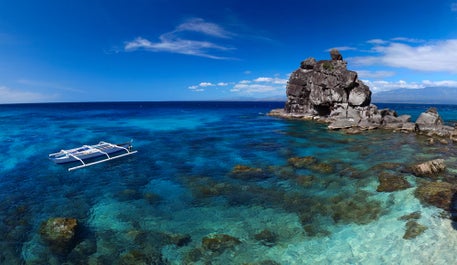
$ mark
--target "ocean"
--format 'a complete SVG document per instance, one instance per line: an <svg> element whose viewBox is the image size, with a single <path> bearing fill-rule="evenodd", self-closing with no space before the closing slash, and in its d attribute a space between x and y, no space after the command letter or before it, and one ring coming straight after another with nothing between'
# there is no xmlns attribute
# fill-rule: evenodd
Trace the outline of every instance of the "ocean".
<svg viewBox="0 0 457 265"><path fill-rule="evenodd" d="M0 138L5 145L0 153L0 264L249 264L254 265L297 264L453 264L457 259L457 232L452 221L444 210L421 202L415 195L416 187L428 179L416 177L406 170L411 165L437 158L445 159L447 168L446 179L455 178L457 173L457 146L451 141L429 141L428 137L389 131L376 130L353 135L327 130L326 125L309 121L285 120L267 116L270 109L284 107L282 102L123 102L119 103L69 103L0 105ZM57 165L48 159L48 154L101 141L121 143L132 140L136 154L70 172L65 165ZM75 218L79 224L71 243L46 240L43 235L43 223L55 217ZM409 188L388 192L377 191L381 174L400 176L410 184ZM411 114L414 120L430 105L377 104L379 108L390 107L400 114ZM457 121L457 105L434 105L447 124L453 126ZM409 237L405 234L412 219L417 224L414 235Z"/></svg>

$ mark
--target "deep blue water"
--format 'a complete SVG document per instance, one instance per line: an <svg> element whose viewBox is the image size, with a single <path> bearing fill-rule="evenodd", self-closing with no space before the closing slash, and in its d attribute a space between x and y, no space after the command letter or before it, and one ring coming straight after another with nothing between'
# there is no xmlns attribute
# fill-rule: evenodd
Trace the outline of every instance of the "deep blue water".
<svg viewBox="0 0 457 265"><path fill-rule="evenodd" d="M413 188L389 193L376 191L380 165L397 162L401 168L429 159L445 158L450 174L457 172L456 150L452 142L429 145L424 136L380 131L365 132L357 136L327 130L325 125L312 122L284 120L267 116L269 110L284 106L279 102L126 102L122 103L67 103L0 105L0 138L5 144L0 155L0 239L0 264L391 264L402 259L401 264L447 263L456 260L457 233L448 218L440 218L440 209L423 205L413 196L418 179L398 168L388 168L389 172L404 175ZM53 164L47 157L50 153L100 141L125 142L132 139L137 154L70 172L66 166ZM76 218L80 225L76 242L57 253L39 234L42 222L54 217ZM429 228L414 240L404 240L405 223L397 218L415 211L423 213L420 222ZM377 104L379 108L387 107L416 118L430 105ZM444 121L453 125L457 120L457 105L436 106ZM237 239L220 244L217 250L210 248L204 240L223 233ZM293 168L290 158L313 156L314 167ZM437 237L446 235L446 242L437 242ZM187 239L177 244L176 237Z"/></svg>

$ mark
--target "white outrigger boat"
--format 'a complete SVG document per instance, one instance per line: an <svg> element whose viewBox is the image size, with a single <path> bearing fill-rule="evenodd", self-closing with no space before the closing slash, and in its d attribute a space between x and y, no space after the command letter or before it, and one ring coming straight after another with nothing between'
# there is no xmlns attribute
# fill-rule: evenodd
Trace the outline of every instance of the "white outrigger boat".
<svg viewBox="0 0 457 265"><path fill-rule="evenodd" d="M75 162L79 162L82 164L80 165L68 168L68 172L69 171L97 164L118 158L127 156L138 152L136 151L132 151L132 141L126 143L120 144L114 144L102 141L95 145L84 145L80 147L66 150L62 150L56 153L49 154L49 159L50 159L57 164L63 164ZM99 158L100 157L105 157L101 160L97 160L92 162L87 162L87 160Z"/></svg>

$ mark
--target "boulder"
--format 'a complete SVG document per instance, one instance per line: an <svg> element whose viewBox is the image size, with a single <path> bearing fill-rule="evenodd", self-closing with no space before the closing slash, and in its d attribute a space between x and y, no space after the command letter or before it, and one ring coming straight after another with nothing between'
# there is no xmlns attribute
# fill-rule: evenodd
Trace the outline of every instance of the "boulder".
<svg viewBox="0 0 457 265"><path fill-rule="evenodd" d="M343 58L339 51L336 49L332 49L331 48L330 53L332 60L343 60Z"/></svg>
<svg viewBox="0 0 457 265"><path fill-rule="evenodd" d="M205 236L202 240L202 245L203 249L215 252L221 253L228 249L230 249L241 243L239 239L229 235L223 234L212 234L214 235Z"/></svg>
<svg viewBox="0 0 457 265"><path fill-rule="evenodd" d="M316 64L316 60L313 58L311 57L301 62L300 68L302 69L309 70L313 69Z"/></svg>
<svg viewBox="0 0 457 265"><path fill-rule="evenodd" d="M438 174L442 172L446 169L446 165L445 164L444 159L434 159L436 160L431 160L426 162L414 165L411 168L411 170L415 176L424 177L436 178Z"/></svg>
<svg viewBox="0 0 457 265"><path fill-rule="evenodd" d="M278 237L279 236L275 233L267 229L265 229L260 232L254 235L254 238L262 244L266 246L272 246L276 244Z"/></svg>
<svg viewBox="0 0 457 265"><path fill-rule="evenodd" d="M443 121L438 112L437 113L437 109L432 107L433 108L430 108L426 111L420 114L420 115L416 121L416 125L417 125L419 130L421 131L436 130L443 125Z"/></svg>
<svg viewBox="0 0 457 265"><path fill-rule="evenodd" d="M403 176L399 176L393 175L389 173L383 172L378 176L379 182L377 189L378 192L391 192L401 190L403 190L411 187L411 185Z"/></svg>
<svg viewBox="0 0 457 265"><path fill-rule="evenodd" d="M41 224L40 229L40 234L44 241L48 243L51 249L52 250L59 253L67 253L75 246L76 230L78 226L78 221L73 218L69 218L57 217L55 218L51 218Z"/></svg>
<svg viewBox="0 0 457 265"><path fill-rule="evenodd" d="M403 239L410 239L414 238L418 236L424 232L428 229L426 226L420 224L413 220L406 222L406 229Z"/></svg>
<svg viewBox="0 0 457 265"><path fill-rule="evenodd" d="M445 210L450 210L454 194L457 192L457 188L456 186L446 182L422 182L417 188L415 192L415 196L423 203L428 205L432 205Z"/></svg>

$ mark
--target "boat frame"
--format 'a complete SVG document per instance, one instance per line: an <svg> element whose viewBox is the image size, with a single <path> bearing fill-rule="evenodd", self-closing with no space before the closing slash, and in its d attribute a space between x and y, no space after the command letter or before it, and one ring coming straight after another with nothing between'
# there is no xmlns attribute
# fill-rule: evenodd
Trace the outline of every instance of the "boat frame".
<svg viewBox="0 0 457 265"><path fill-rule="evenodd" d="M90 166L109 161L115 159L123 157L137 153L137 150L132 151L129 146L128 148L118 145L107 142L102 141L97 145L107 145L110 147L120 149L118 151L111 153L111 155L93 146L88 145L84 145L81 147L87 148L95 153L100 153L101 155L96 157L100 157L106 156L106 158L92 162L87 163L80 157L76 155L71 152L73 150L78 149L78 148L67 150L61 150L60 152L49 154L49 158L50 157L60 154L64 154L70 156L76 160L71 162L79 162L82 164L80 165L68 168L68 171L72 171L78 169ZM114 154L121 151L125 151L125 153L116 155Z"/></svg>

